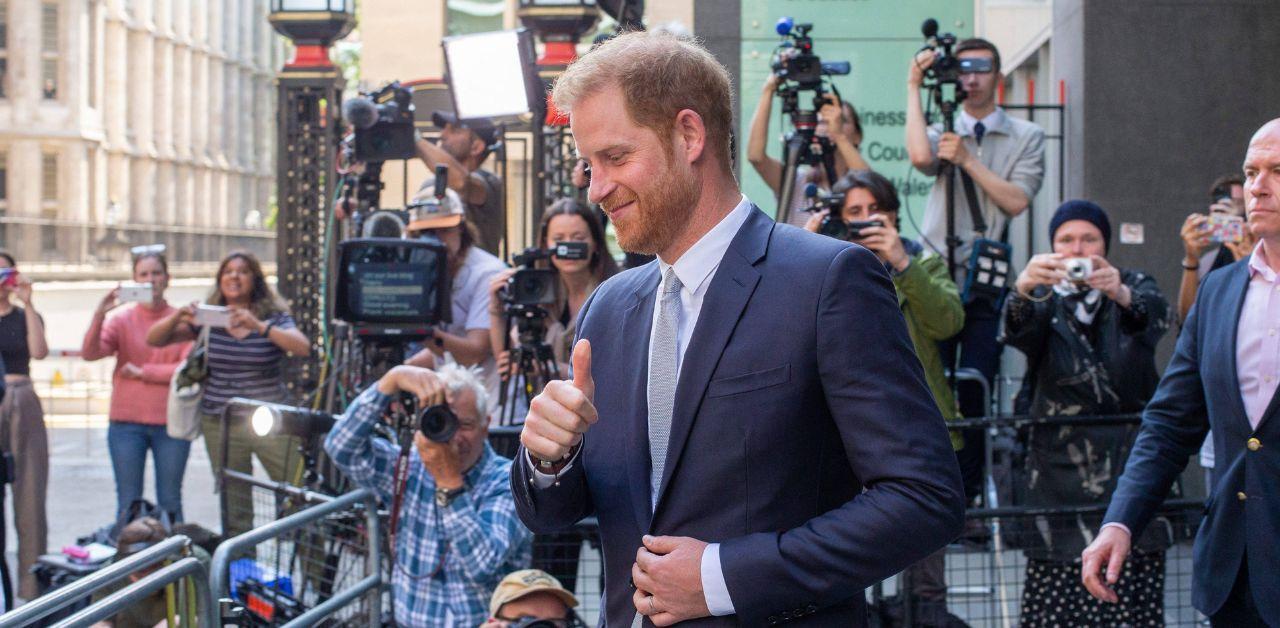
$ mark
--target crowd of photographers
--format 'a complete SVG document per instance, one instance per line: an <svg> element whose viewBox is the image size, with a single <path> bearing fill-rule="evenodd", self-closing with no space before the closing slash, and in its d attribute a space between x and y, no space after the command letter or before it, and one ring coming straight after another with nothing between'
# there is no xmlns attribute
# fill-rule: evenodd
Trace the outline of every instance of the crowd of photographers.
<svg viewBox="0 0 1280 628"><path fill-rule="evenodd" d="M766 149L770 109L783 78L771 74L750 124L747 152L751 166L778 198L790 198L781 220L817 233L857 243L877 255L891 280L934 400L945 420L988 415L983 386L951 380L949 369L972 369L992 383L1005 345L1025 355L1028 367L1017 410L1039 416L1120 414L1141 411L1159 381L1154 348L1173 323L1185 319L1204 275L1249 255L1257 242L1244 223L1243 180L1229 175L1214 182L1208 212L1188 215L1181 231L1186 256L1175 310L1149 275L1108 262L1112 231L1106 209L1084 199L1065 202L1054 212L1048 231L1052 251L1036 254L1006 283L985 250L1007 251L1008 221L1027 209L1044 178L1043 130L1008 114L995 101L1001 74L999 51L986 40L969 39L953 48L964 97L950 127L926 123L921 90L939 56L923 51L907 64L906 143L912 167L934 178L918 241L901 235L901 204L893 182L870 168L860 151L862 128L855 108L832 92L821 96L814 133L831 143L831 164L798 164L770 157ZM516 515L510 484L511 450L489 443L489 426L519 424L539 382L566 376L578 312L596 287L620 270L607 246L601 211L573 198L558 199L542 215L536 248L509 268L497 255L503 231L501 180L483 167L498 140L493 124L435 113L440 142L417 141L414 154L430 168L447 165L447 188L439 202L411 216L403 237L441 242L447 253L450 319L353 401L324 440L324 450L350 481L374 491L392 511L394 620L401 625L466 626L566 626L580 623L573 611L580 536L537 541ZM171 523L183 521L181 485L191 441L167 430L170 382L198 351L208 372L197 412L213 466L250 473L255 456L273 479L298 484L301 468L296 436L251 434L246 417L233 416L223 432L222 413L231 396L283 402L282 358L307 354L310 346L251 254L235 251L222 260L206 303L175 306L164 300L169 273L163 251L141 251L133 260L133 281L150 285L151 294L125 307L119 288L102 298L83 341L84 359L116 358L108 435L120 518L141 495L147 450L154 459L158 507ZM1079 558L1102 519L1080 515L1076 525L1044 531L1029 542L1021 620L1025 626L1160 622L1166 538L1151 531L1136 541L1121 604L1102 604L1080 586ZM29 282L0 272L0 356L6 369L0 435L7 449L24 449L15 487L22 598L38 595L29 567L45 549L44 486L47 480L47 440L26 365L48 353ZM1136 436L1135 426L1072 425L1025 429L1026 467L1013 490L1018 505L1060 507L1108 502ZM948 626L944 550L904 572L917 626ZM421 406L447 406L456 420L456 430L437 439L417 431L410 446L379 435L387 411L407 397ZM983 439L980 429L951 432L971 505L983 492ZM250 529L252 506L247 488L229 487L227 537ZM553 278L533 304L516 302L518 272L538 269ZM1213 450L1207 439L1200 461L1213 468ZM0 253L0 271L14 268L13 258ZM396 461L408 450L411 464L400 473ZM433 194L430 179L418 190L420 199ZM222 318L207 318L206 305L220 308ZM581 188L590 172L573 173Z"/></svg>

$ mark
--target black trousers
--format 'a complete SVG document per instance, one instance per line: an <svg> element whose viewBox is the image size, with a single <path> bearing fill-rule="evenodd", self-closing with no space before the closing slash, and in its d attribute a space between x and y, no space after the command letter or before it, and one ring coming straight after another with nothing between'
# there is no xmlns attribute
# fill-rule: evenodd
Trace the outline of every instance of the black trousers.
<svg viewBox="0 0 1280 628"><path fill-rule="evenodd" d="M1247 558L1242 558L1240 569L1231 592L1221 608L1210 619L1211 625L1215 628L1267 628L1268 624L1263 620L1255 603L1249 582Z"/></svg>

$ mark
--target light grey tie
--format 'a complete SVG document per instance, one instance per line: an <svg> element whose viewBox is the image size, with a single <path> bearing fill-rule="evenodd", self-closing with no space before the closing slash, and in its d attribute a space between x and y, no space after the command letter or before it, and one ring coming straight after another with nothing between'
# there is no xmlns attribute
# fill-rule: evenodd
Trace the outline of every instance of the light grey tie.
<svg viewBox="0 0 1280 628"><path fill-rule="evenodd" d="M679 321L682 309L680 296L682 283L669 266L663 278L663 287L658 304L659 310L656 318L650 353L650 365L647 388L649 443L651 459L651 509L655 507L663 475L670 434L677 380L677 361Z"/></svg>
<svg viewBox="0 0 1280 628"><path fill-rule="evenodd" d="M683 285L669 266L664 275L650 349L650 360L647 391L649 444L651 459L651 510L655 507L662 479L670 434L677 380L677 361L679 320L682 312L680 294ZM638 611L633 619L632 628L639 628L643 622L643 617Z"/></svg>

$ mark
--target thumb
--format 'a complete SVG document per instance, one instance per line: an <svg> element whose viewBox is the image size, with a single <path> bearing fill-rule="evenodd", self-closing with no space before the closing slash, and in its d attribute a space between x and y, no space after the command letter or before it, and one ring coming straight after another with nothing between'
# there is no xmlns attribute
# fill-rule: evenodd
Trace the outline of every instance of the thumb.
<svg viewBox="0 0 1280 628"><path fill-rule="evenodd" d="M579 340L574 346L572 357L573 385L587 395L588 399L593 399L594 389L594 382L591 372L591 346L589 340L584 338Z"/></svg>
<svg viewBox="0 0 1280 628"><path fill-rule="evenodd" d="M678 537L645 535L642 539L644 546L651 552L658 555L664 555L675 551L679 545L678 541Z"/></svg>

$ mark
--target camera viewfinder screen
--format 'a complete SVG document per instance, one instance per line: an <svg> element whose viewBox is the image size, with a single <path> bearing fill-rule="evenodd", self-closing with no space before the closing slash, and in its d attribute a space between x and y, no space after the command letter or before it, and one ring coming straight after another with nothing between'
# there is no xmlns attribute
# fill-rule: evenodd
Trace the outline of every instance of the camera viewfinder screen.
<svg viewBox="0 0 1280 628"><path fill-rule="evenodd" d="M341 247L341 262L335 314L338 318L356 325L383 324L407 324L430 325L440 321L442 301L438 296L445 293L445 255L443 247L422 242L383 238L369 238L342 242Z"/></svg>

